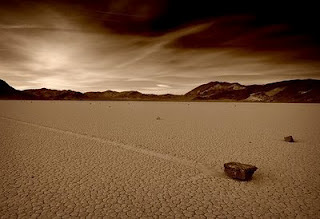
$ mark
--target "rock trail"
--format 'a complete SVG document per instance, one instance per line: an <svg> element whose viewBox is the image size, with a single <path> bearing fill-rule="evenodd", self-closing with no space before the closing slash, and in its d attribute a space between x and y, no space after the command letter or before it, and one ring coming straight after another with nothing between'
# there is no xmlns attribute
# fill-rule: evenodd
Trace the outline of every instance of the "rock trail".
<svg viewBox="0 0 320 219"><path fill-rule="evenodd" d="M106 143L113 146L122 148L129 151L138 153L142 154L159 159L160 159L175 163L182 164L182 165L198 169L200 171L204 174L213 176L214 172L205 166L204 164L198 163L194 161L181 158L167 154L164 154L150 150L140 148L134 145L117 142L106 139L75 132L73 131L60 129L47 126L41 125L20 120L12 118L1 116L0 117L2 119L3 119L16 122L22 124L31 126L52 131L55 132L62 133L67 135L71 135L83 138L101 143ZM215 174L218 175L220 174Z"/></svg>

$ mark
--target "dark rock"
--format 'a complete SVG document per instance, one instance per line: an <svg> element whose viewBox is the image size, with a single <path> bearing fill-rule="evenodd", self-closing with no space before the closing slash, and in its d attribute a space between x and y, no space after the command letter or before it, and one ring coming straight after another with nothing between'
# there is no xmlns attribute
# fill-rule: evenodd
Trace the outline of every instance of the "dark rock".
<svg viewBox="0 0 320 219"><path fill-rule="evenodd" d="M285 139L284 140L287 142L294 142L294 140L292 136L287 136L283 138Z"/></svg>
<svg viewBox="0 0 320 219"><path fill-rule="evenodd" d="M255 166L247 164L243 164L236 162L228 162L230 163L225 163L224 166L225 170L224 170L227 175L232 178L235 179L246 181L251 179L253 174L258 168Z"/></svg>
<svg viewBox="0 0 320 219"><path fill-rule="evenodd" d="M157 117L156 120L161 120L161 118L159 117Z"/></svg>

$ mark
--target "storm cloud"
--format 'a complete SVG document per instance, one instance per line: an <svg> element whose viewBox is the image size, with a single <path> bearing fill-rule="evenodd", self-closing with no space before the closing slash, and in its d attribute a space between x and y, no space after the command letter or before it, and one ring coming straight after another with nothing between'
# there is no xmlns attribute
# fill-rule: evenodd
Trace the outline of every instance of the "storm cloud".
<svg viewBox="0 0 320 219"><path fill-rule="evenodd" d="M292 11L286 13L285 6L271 2L264 7L238 3L230 7L223 3L213 4L203 0L184 3L180 1L141 0L97 1L84 1L11 1L2 5L0 11L0 77L18 89L38 88L69 89L80 91L135 90L146 93L169 93L182 94L203 83L217 80L221 81L238 82L245 84L261 83L300 78L320 78L319 48L318 35L315 25L316 16L312 11L312 6L297 7L293 6L294 15Z"/></svg>

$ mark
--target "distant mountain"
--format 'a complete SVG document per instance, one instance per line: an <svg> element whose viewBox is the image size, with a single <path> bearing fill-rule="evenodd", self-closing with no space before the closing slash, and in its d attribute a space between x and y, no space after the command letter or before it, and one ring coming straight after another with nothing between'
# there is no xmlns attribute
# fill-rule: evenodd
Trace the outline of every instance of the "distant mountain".
<svg viewBox="0 0 320 219"><path fill-rule="evenodd" d="M162 95L146 94L141 93L137 91L127 91L119 92L107 90L108 91L102 92L90 92L84 93L86 99L91 100L180 100L184 98L184 96L182 95L178 95L166 94Z"/></svg>
<svg viewBox="0 0 320 219"><path fill-rule="evenodd" d="M309 79L307 80L295 80L272 83L264 85L257 85L247 86L250 92L250 96L246 100L255 100L267 102L309 102L309 103L313 102L320 103L320 80L313 80Z"/></svg>
<svg viewBox="0 0 320 219"><path fill-rule="evenodd" d="M85 93L85 95L87 99L100 100L118 100L137 99L144 99L148 97L150 95L143 94L137 91L129 91L119 92L108 90L104 92L89 92Z"/></svg>
<svg viewBox="0 0 320 219"><path fill-rule="evenodd" d="M186 97L192 100L217 100L221 99L222 100L227 99L238 100L242 100L248 97L248 91L246 90L246 86L241 85L237 83L219 82L211 82L206 84L205 84L198 87L185 94Z"/></svg>
<svg viewBox="0 0 320 219"><path fill-rule="evenodd" d="M70 90L54 90L43 88L41 89L34 89L24 90L23 93L27 94L32 98L30 99L43 100L80 100L85 99L85 95L79 92L77 92Z"/></svg>
<svg viewBox="0 0 320 219"><path fill-rule="evenodd" d="M0 79L0 99L21 99L44 100L135 100L158 101L233 101L256 102L293 102L316 103L320 103L320 80L307 79L305 80L294 80L271 83L263 85L250 85L246 86L238 83L218 82L211 82L197 87L184 95L178 95L166 94L162 95L148 94L144 94L137 91L128 91L118 92L109 90L102 92L89 92L83 93L70 90L53 90L44 88L40 89L32 89L21 91L17 90L10 86L4 81Z"/></svg>
<svg viewBox="0 0 320 219"><path fill-rule="evenodd" d="M21 91L17 90L10 86L4 81L0 79L0 99L18 99L41 100L141 100L160 101L164 100L168 101L175 100L183 100L184 96L182 95L178 95L166 94L162 95L146 94L141 93L137 91L128 91L118 92L109 90L102 92L89 92L83 93L70 90L54 90L45 88L37 89L30 89Z"/></svg>
<svg viewBox="0 0 320 219"><path fill-rule="evenodd" d="M320 80L305 79L307 80L294 80L272 83L264 85L251 85L247 86L241 85L237 83L217 82L212 82L200 86L185 94L185 96L191 100L205 100L234 101L262 102L313 102L320 103Z"/></svg>

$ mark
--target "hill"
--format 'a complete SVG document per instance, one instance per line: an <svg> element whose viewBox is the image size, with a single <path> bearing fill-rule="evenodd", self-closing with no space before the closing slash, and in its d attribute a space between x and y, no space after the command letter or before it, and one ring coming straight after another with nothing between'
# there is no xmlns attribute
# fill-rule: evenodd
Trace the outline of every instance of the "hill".
<svg viewBox="0 0 320 219"><path fill-rule="evenodd" d="M137 91L126 91L120 92L108 90L103 92L89 92L83 93L70 90L55 90L43 88L41 89L31 89L20 91L15 89L2 80L0 80L0 99L21 99L44 100L133 100L156 101L233 101L256 102L290 102L313 103L320 103L320 80L308 79L303 80L293 80L271 83L263 85L242 85L238 83L220 82L216 81L201 85L192 90L184 95L162 94L164 95L144 94Z"/></svg>

